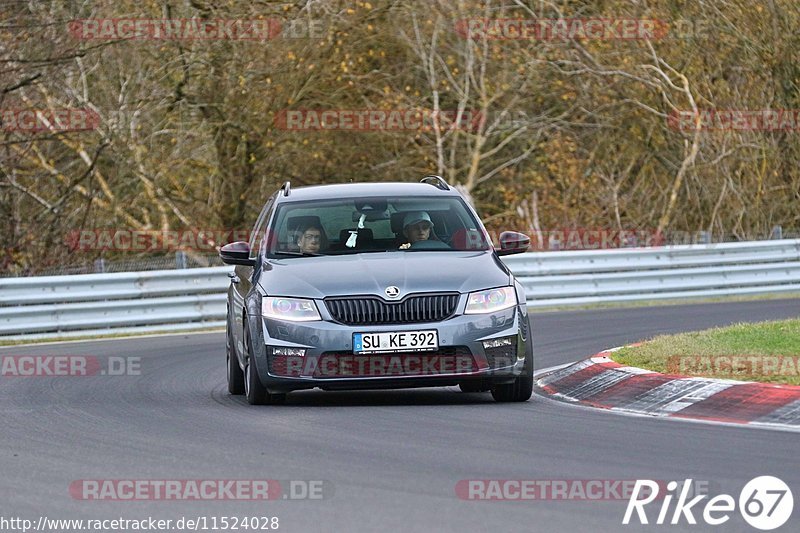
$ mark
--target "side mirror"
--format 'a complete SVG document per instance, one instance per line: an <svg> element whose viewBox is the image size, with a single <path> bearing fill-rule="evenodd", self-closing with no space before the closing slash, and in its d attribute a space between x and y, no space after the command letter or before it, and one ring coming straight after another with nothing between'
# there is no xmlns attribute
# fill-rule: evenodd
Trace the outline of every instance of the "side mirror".
<svg viewBox="0 0 800 533"><path fill-rule="evenodd" d="M510 231L505 231L500 234L500 250L497 251L498 256L508 255L526 252L528 250L530 243L530 238L526 235L518 232Z"/></svg>
<svg viewBox="0 0 800 533"><path fill-rule="evenodd" d="M225 264L232 265L255 266L255 260L249 257L250 253L249 243L238 241L227 244L220 248L219 253L220 257Z"/></svg>

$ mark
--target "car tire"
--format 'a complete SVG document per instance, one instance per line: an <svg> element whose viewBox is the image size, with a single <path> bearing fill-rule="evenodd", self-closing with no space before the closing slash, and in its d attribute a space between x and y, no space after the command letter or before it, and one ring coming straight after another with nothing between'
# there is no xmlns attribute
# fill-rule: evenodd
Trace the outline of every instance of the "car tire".
<svg viewBox="0 0 800 533"><path fill-rule="evenodd" d="M228 390L231 395L241 395L245 393L244 373L240 367L238 361L233 345L233 341L230 329L229 321L226 325L226 357Z"/></svg>
<svg viewBox="0 0 800 533"><path fill-rule="evenodd" d="M263 405L267 403L267 391L260 379L251 343L249 328L245 318L244 331L245 357L244 377L245 395L247 400L250 405Z"/></svg>
<svg viewBox="0 0 800 533"><path fill-rule="evenodd" d="M523 402L529 400L532 395L533 387L533 360L532 339L529 338L526 344L526 354L525 361L521 375L515 379L513 383L498 385L494 385L491 390L492 397L498 402Z"/></svg>

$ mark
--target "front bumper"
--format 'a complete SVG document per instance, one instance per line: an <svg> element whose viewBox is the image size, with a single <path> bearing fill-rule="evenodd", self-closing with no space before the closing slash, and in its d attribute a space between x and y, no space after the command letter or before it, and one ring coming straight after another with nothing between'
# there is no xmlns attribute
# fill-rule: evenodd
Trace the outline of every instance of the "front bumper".
<svg viewBox="0 0 800 533"><path fill-rule="evenodd" d="M334 322L321 302L317 302L323 320L311 322L291 322L255 317L263 338L253 344L259 376L269 391L274 393L318 387L328 389L392 388L454 385L462 381L489 378L496 383L510 382L521 373L527 351L526 344L532 341L528 336L527 313L524 305L485 315L463 315L463 301L454 316L441 322L366 326L351 326ZM365 355L353 355L353 333L399 332L431 329L438 331L439 350L429 352ZM273 355L274 348L297 348L305 350L304 356L289 358ZM508 338L511 344L488 349L484 347L484 341ZM386 364L377 365L379 359L387 360ZM371 369L382 367L385 371L375 372Z"/></svg>

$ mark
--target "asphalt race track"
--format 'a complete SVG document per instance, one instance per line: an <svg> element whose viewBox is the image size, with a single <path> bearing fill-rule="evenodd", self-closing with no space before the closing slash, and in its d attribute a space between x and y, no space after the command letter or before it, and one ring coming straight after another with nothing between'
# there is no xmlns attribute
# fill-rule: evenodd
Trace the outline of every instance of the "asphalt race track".
<svg viewBox="0 0 800 533"><path fill-rule="evenodd" d="M292 393L286 406L249 407L243 398L228 396L225 384L224 334L213 333L0 349L0 355L76 355L140 357L141 375L70 377L0 377L0 453L2 517L31 518L144 518L169 519L206 517L210 531L211 517L278 516L281 531L499 531L754 531L735 510L729 522L721 526L622 526L627 501L470 501L459 499L455 489L458 480L481 479L583 480L690 479L708 481L712 495L726 493L737 499L743 484L759 475L776 475L794 490L795 511L781 531L797 531L800 518L800 436L796 433L626 416L567 405L538 396L523 404L495 404L489 394L466 394L450 389L339 393L312 391ZM537 369L574 361L608 348L660 333L692 330L738 322L800 316L800 299L532 314ZM82 479L238 479L325 480L325 499L296 501L95 501L72 498L69 484ZM655 521L659 503L647 515Z"/></svg>

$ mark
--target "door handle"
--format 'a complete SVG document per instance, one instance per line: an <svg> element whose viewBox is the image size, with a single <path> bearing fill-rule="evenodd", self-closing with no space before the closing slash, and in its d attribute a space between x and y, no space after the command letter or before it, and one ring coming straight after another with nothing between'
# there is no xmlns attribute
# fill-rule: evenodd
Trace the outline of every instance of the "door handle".
<svg viewBox="0 0 800 533"><path fill-rule="evenodd" d="M237 284L240 282L240 278L237 276L235 272L232 272L228 273L228 275L229 279L230 277L232 283Z"/></svg>

